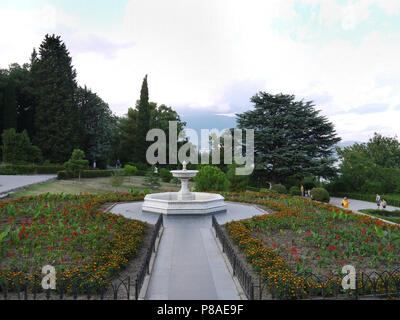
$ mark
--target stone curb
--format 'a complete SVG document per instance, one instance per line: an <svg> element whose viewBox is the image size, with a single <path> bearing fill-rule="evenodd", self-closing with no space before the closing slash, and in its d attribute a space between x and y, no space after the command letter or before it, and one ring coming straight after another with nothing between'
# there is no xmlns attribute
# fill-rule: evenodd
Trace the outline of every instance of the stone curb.
<svg viewBox="0 0 400 320"><path fill-rule="evenodd" d="M147 291L148 289L152 273L154 266L155 260L157 256L159 244L160 244L164 230L164 227L161 227L161 228L158 235L158 240L156 240L155 247L155 253L153 250L152 255L150 260L149 269L149 274L146 275L141 289L140 291L138 300L146 300Z"/></svg>

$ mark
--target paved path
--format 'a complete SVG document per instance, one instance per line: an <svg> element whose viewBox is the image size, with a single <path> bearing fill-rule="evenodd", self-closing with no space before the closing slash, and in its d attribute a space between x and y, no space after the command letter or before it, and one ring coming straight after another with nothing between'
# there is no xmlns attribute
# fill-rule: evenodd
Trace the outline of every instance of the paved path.
<svg viewBox="0 0 400 320"><path fill-rule="evenodd" d="M0 196L16 190L30 185L39 183L51 180L56 178L56 175L0 175Z"/></svg>
<svg viewBox="0 0 400 320"><path fill-rule="evenodd" d="M354 212L361 213L359 210L366 209L377 209L377 204L372 202L363 201L359 200L349 199L350 203L348 208ZM330 202L332 204L336 206L341 207L341 203L343 199L344 198L339 198L331 197ZM387 206L385 210L391 211L396 210L400 210L400 208L391 206Z"/></svg>
<svg viewBox="0 0 400 320"><path fill-rule="evenodd" d="M216 300L236 300L240 299L239 291L234 282L215 240L212 229L211 215L204 216L164 216L164 231L158 251L148 289L146 300L201 300L205 299ZM252 206L233 203L227 203L227 212L214 215L220 224L235 220L247 218L265 213ZM154 224L158 218L157 214L141 213L142 202L116 205L111 211L115 213L120 213L127 217L149 222Z"/></svg>

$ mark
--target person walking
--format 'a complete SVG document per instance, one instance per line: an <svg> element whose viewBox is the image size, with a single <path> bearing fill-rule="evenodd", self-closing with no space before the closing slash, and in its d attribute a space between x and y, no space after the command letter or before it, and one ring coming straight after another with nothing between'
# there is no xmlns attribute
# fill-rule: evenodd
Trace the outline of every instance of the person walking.
<svg viewBox="0 0 400 320"><path fill-rule="evenodd" d="M380 209L381 201L380 195L378 193L376 196L376 201L378 209Z"/></svg>
<svg viewBox="0 0 400 320"><path fill-rule="evenodd" d="M120 162L118 158L116 161L116 169L119 169L120 167Z"/></svg>
<svg viewBox="0 0 400 320"><path fill-rule="evenodd" d="M347 209L349 206L350 201L349 201L347 197L344 197L343 201L341 203L342 206Z"/></svg>
<svg viewBox="0 0 400 320"><path fill-rule="evenodd" d="M304 196L304 187L302 184L301 186L300 190L301 188L301 194L303 198Z"/></svg>
<svg viewBox="0 0 400 320"><path fill-rule="evenodd" d="M387 205L387 203L383 198L381 204L383 209L385 210Z"/></svg>

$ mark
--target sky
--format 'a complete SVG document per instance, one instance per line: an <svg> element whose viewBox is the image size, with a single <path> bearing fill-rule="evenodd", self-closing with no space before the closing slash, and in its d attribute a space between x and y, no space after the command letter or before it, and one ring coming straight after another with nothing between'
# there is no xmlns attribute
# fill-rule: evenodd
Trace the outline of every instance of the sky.
<svg viewBox="0 0 400 320"><path fill-rule="evenodd" d="M294 94L297 100L314 101L316 108L333 123L339 136L345 141L366 141L376 132L391 136L400 135L400 0L149 0L0 0L0 69L14 62L22 64L28 61L33 48L38 48L46 34L59 34L69 50L78 74L77 80L80 85L86 85L108 103L115 114L122 115L138 100L143 77L148 74L150 100L172 106L192 128L221 129L235 124L234 115L253 108L249 98L258 92Z"/></svg>

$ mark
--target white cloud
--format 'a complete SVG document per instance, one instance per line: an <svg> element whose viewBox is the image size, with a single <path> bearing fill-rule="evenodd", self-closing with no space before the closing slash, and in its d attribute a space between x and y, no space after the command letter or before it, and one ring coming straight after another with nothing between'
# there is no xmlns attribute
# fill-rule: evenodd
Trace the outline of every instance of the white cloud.
<svg viewBox="0 0 400 320"><path fill-rule="evenodd" d="M386 13L390 15L399 14L400 12L400 1L398 0L375 0L376 4L380 7L385 10Z"/></svg>
<svg viewBox="0 0 400 320"><path fill-rule="evenodd" d="M149 74L149 88L151 100L181 108L206 108L216 114L233 115L236 111L226 92L237 83L256 83L261 86L257 89L275 93L293 93L299 98L322 100L323 105L318 106L336 123L338 132L349 140L367 133L377 122L376 115L349 116L348 110L373 103L386 104L392 108L400 102L400 43L392 40L397 36L373 32L356 44L342 39L337 39L324 45L293 40L288 34L279 33L271 25L278 20L289 23L297 18L293 0L284 1L246 0L193 0L145 1L131 0L126 7L125 17L120 28L107 32L92 30L83 23L51 6L46 6L42 10L1 12L0 28L12 30L0 38L0 66L5 67L12 62L26 63L33 47L38 47L46 32L60 32L70 51L77 71L80 84L85 84L98 93L119 114L123 114L138 99L142 80L145 74ZM320 7L319 16L314 11L313 16L324 27L352 29L370 17L373 2L369 0L354 1L341 7L335 0L302 0L315 8ZM398 12L400 1L378 0L378 5L391 14ZM390 119L378 119L399 134L398 113L388 113ZM304 29L305 33L315 31Z"/></svg>

